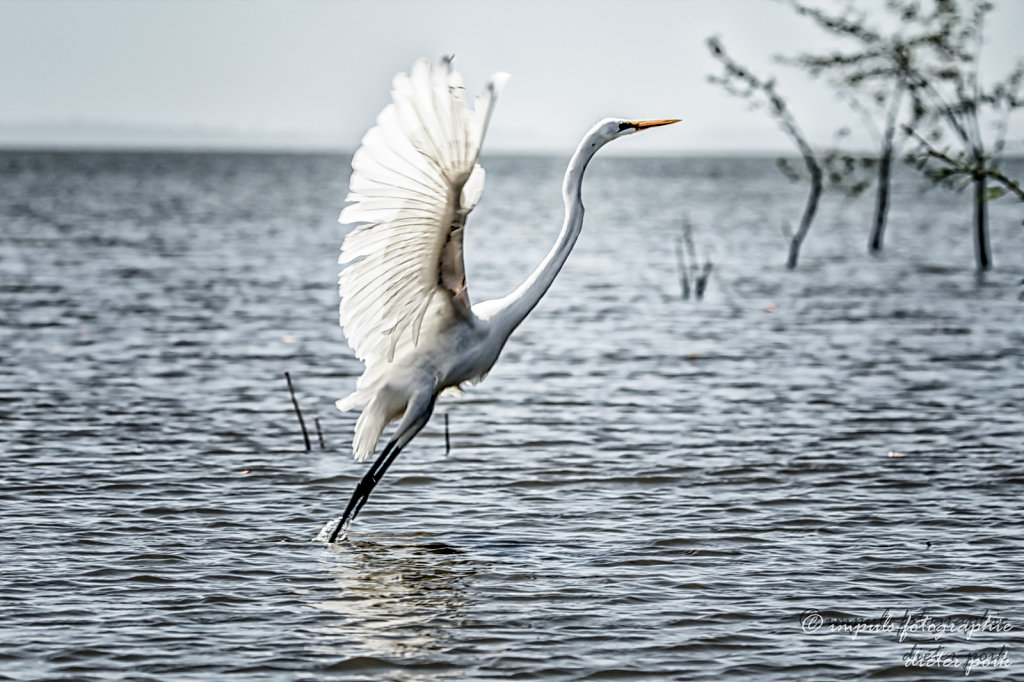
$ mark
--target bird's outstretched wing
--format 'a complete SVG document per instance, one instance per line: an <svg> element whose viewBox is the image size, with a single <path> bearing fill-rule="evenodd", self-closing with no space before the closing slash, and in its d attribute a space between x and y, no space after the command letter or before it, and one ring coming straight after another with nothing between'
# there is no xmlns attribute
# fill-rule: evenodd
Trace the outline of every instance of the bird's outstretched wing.
<svg viewBox="0 0 1024 682"><path fill-rule="evenodd" d="M353 158L348 201L353 203L342 210L339 223L362 223L345 238L339 263L348 263L339 278L341 324L351 347L368 367L393 360L397 346L410 342L417 344L423 319L429 308L447 305L442 314L463 315L470 313L462 253L462 227L483 190L484 172L476 163L495 98L509 76L497 73L469 109L461 76L452 70L449 56L432 69L426 58L416 62L408 75L400 72L393 81L392 102L382 111Z"/></svg>

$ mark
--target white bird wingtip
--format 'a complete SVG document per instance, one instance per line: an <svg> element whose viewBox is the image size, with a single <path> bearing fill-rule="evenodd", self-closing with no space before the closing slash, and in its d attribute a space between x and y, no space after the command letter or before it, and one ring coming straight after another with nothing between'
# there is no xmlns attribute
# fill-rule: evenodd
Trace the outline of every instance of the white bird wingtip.
<svg viewBox="0 0 1024 682"><path fill-rule="evenodd" d="M498 72L493 75L488 83L488 87L497 95L501 93L511 76L509 73L503 72Z"/></svg>
<svg viewBox="0 0 1024 682"><path fill-rule="evenodd" d="M484 174L474 171L494 102L510 76L501 72L495 73L477 97L470 101L461 76L451 68L450 57L445 56L432 68L425 57L415 61L408 74L399 73L393 78L392 101L385 106L353 155L347 204L337 219L349 228L337 262L348 265L339 277L339 319L350 345L370 372L373 368L390 366L399 347L415 347L429 303L431 277L424 281L421 273L434 271L449 257L454 272L463 273L461 242L437 255L438 248L451 237L452 222L442 219L449 207L466 212L481 196ZM341 411L365 403L344 398L337 406Z"/></svg>

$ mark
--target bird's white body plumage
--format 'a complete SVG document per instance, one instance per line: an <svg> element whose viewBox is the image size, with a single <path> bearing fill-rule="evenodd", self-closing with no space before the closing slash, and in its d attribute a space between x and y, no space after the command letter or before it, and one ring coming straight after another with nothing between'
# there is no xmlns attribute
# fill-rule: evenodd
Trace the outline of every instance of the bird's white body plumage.
<svg viewBox="0 0 1024 682"><path fill-rule="evenodd" d="M386 453L393 453L381 469L371 468L369 488L358 489L349 508L357 510L391 460L429 419L435 399L441 392L483 378L495 362L509 336L544 295L567 258L582 228L581 182L587 164L597 150L611 139L669 121L629 121L605 118L586 134L570 161L562 190L567 213L556 243L531 276L506 298L470 305L463 262L463 226L483 192L484 172L477 161L494 102L509 76L500 73L491 78L472 108L468 106L461 77L451 69L450 57L432 69L426 59L415 62L410 74L395 76L391 103L383 110L353 157L349 201L339 220L343 223L360 223L344 240L340 262L348 264L340 274L340 321L350 345L366 366L354 392L336 403L340 410L364 407L355 427L353 452L358 461L371 455L387 423L401 419Z"/></svg>
<svg viewBox="0 0 1024 682"><path fill-rule="evenodd" d="M451 69L450 57L431 69L426 59L416 62L410 74L400 74L393 79L392 102L383 110L354 157L347 205L339 219L341 223L362 223L346 237L339 262L349 264L339 276L340 320L350 345L366 367L355 392L337 402L341 410L364 406L353 443L354 456L361 461L371 454L385 425L403 414L414 394L442 389L481 377L498 356L484 350L490 331L469 305L462 254L462 226L483 192L484 172L477 162L493 103L508 77L504 73L494 76L470 110L460 74Z"/></svg>

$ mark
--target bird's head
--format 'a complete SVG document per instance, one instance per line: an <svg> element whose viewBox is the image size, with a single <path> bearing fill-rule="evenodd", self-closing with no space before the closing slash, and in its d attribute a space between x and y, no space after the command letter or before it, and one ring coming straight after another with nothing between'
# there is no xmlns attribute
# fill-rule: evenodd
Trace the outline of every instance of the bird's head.
<svg viewBox="0 0 1024 682"><path fill-rule="evenodd" d="M607 141L643 130L675 123L680 119L633 120L614 118L607 118L598 123L593 132Z"/></svg>

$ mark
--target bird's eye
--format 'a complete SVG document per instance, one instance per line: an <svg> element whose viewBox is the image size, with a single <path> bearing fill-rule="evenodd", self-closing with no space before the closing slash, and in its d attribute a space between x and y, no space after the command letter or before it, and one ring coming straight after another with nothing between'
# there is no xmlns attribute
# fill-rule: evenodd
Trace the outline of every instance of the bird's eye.
<svg viewBox="0 0 1024 682"><path fill-rule="evenodd" d="M620 132L629 128L633 127L630 123L626 122L620 122L618 126L618 129Z"/></svg>

